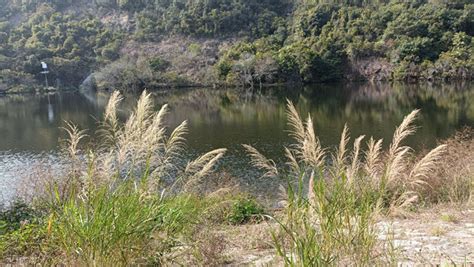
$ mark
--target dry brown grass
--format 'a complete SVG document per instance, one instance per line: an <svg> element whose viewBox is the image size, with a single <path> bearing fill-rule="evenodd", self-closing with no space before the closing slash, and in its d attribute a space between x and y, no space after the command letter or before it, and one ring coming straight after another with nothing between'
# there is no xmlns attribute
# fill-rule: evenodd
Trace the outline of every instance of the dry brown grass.
<svg viewBox="0 0 474 267"><path fill-rule="evenodd" d="M341 140L338 148L334 154L328 153L329 149L322 148L319 140L315 133L311 115L304 123L292 103L288 102L287 108L288 122L290 129L290 134L296 142L285 149L287 158L287 164L290 168L290 173L297 178L302 171L314 178L314 174L322 174L324 179L329 179L333 176L346 176L348 183L359 189L365 186L371 186L373 190L378 191L391 212L399 212L426 197L427 189L435 187L439 181L436 172L446 159L447 150L450 144L442 144L430 151L419 160L413 162L414 154L412 148L403 144L404 140L416 132L415 121L420 111L415 110L405 117L400 126L396 128L392 140L387 151L382 151L383 140L376 140L371 137L363 150L363 142L365 136L355 138L352 151L347 148L350 138L349 127L345 126L341 136ZM244 145L250 156L255 167L264 170L266 175L278 176L279 172L272 160L268 159L254 148L248 145ZM309 183L314 183L312 178ZM326 161L329 157L332 161Z"/></svg>
<svg viewBox="0 0 474 267"><path fill-rule="evenodd" d="M109 100L99 132L102 139L97 142L99 146L98 153L101 157L94 157L93 167L89 172L89 176L97 180L104 179L106 184L113 184L114 181L107 181L113 177L121 180L142 178L143 173L148 177L150 193L157 193L165 180L174 176L172 188L182 190L192 190L196 188L202 178L212 172L217 162L225 153L227 149L218 149L211 151L184 165L180 162L187 160L184 156L185 144L185 136L188 130L186 120L168 134L168 130L165 125L165 119L169 109L167 105L163 105L158 112L154 112L150 94L144 91L139 99L136 107L126 122L122 125L118 120L116 112L122 98L118 92L114 92Z"/></svg>
<svg viewBox="0 0 474 267"><path fill-rule="evenodd" d="M263 177L274 177L278 176L278 170L276 165L274 161L269 159L268 159L257 150L251 146L245 144L243 145L249 155L251 159L251 164L258 168L259 168L266 171L263 175Z"/></svg>
<svg viewBox="0 0 474 267"><path fill-rule="evenodd" d="M466 128L456 133L453 137L441 142L448 147L443 155L443 159L438 163L436 170L434 170L429 184L422 193L428 201L435 202L464 203L470 205L474 204L474 129L470 128Z"/></svg>
<svg viewBox="0 0 474 267"><path fill-rule="evenodd" d="M63 263L86 265L112 265L123 266L142 263L154 249L158 253L156 260L163 261L162 254L178 245L177 236L187 231L187 226L197 219L197 212L207 213L216 206L210 200L194 197L194 192L198 192L206 177L213 172L217 163L227 149L215 149L192 160L187 157L185 147L186 121L170 131L165 127L165 118L169 108L165 105L156 113L150 96L145 90L141 96L135 109L124 123L119 120L116 113L122 99L119 93L113 93L108 104L96 139L88 140L85 132L71 123L67 123L65 129L68 138L64 141L63 153L66 163L59 179L39 173L40 188L31 193L35 206L40 208L45 217L39 219L42 229L48 229L43 244L55 248L66 255ZM203 262L211 263L215 250L202 248Z"/></svg>
<svg viewBox="0 0 474 267"><path fill-rule="evenodd" d="M443 161L448 145L442 144L430 151L419 160L414 160L414 153L412 148L404 144L405 139L416 132L415 121L420 111L415 110L406 116L396 129L387 151L382 151L383 141L369 138L366 148L362 147L365 136L359 136L354 140L352 150L348 149L350 138L349 129L346 125L341 135L341 141L335 153L329 153L330 149L323 148L314 130L314 126L310 114L304 122L292 103L288 102L287 111L290 134L295 143L285 148L287 159L288 171L278 171L273 162L252 147L245 145L255 167L273 175L284 174L289 182L286 194L286 217L280 221L280 233L273 233L276 250L288 266L329 264L353 262L359 265L373 264L384 260L374 258L375 248L377 244L375 222L381 210L386 214L402 214L416 204L427 200L426 189L433 188L436 179L434 175ZM286 243L285 238L281 239L281 232L292 242Z"/></svg>
<svg viewBox="0 0 474 267"><path fill-rule="evenodd" d="M185 149L185 136L188 130L186 120L174 129L168 129L165 125L166 116L169 110L168 105L164 105L155 113L150 94L144 91L139 99L135 109L124 123L117 118L118 107L123 99L118 91L112 94L106 107L103 119L99 121L100 127L95 135L95 139L89 138L85 131L70 122L66 122L65 130L68 137L62 142L62 151L66 164L59 173L49 173L49 166L41 166L32 174L24 179L24 183L34 181L38 189L32 190L25 189L20 192L24 198L33 201L44 202L52 202L55 194L59 194L61 200L73 192L81 197L87 197L87 193L98 187L105 186L112 188L122 181L129 180L148 183L146 194L157 194L179 192L184 190L193 192L201 190L204 178L213 172L218 161L225 153L227 149L216 149L202 155L193 160L188 160ZM53 177L59 174L61 177Z"/></svg>

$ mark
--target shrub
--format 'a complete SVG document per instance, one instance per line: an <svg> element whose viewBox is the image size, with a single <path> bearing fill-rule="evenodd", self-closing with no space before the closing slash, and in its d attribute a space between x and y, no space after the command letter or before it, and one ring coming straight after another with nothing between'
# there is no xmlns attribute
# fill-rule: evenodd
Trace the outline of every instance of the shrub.
<svg viewBox="0 0 474 267"><path fill-rule="evenodd" d="M117 60L119 57L119 53L118 53L116 48L111 46L107 46L109 47L104 47L101 52L101 56L108 60Z"/></svg>
<svg viewBox="0 0 474 267"><path fill-rule="evenodd" d="M184 77L173 71L169 71L171 72L167 72L162 75L161 80L167 84L177 86L188 86L192 83L185 78L187 77Z"/></svg>
<svg viewBox="0 0 474 267"><path fill-rule="evenodd" d="M190 51L193 56L198 56L202 53L202 49L201 45L200 45L197 43L193 43L188 46L188 51Z"/></svg>
<svg viewBox="0 0 474 267"><path fill-rule="evenodd" d="M273 241L278 255L282 256L287 266L321 266L337 264L343 262L352 262L358 265L366 265L377 261L374 257L374 249L377 242L377 236L375 220L380 208L369 190L365 190L361 192L348 186L346 178L342 177L330 184L323 180L314 180L312 186L309 190L311 198L307 199L300 195L300 191L289 184L288 189L288 197L285 218L281 221L277 221L280 226L279 232L272 232Z"/></svg>
<svg viewBox="0 0 474 267"><path fill-rule="evenodd" d="M27 223L36 217L36 212L24 202L20 200L15 200L10 206L6 208L0 209L0 234L10 232L20 228L21 224Z"/></svg>
<svg viewBox="0 0 474 267"><path fill-rule="evenodd" d="M232 63L228 60L227 60L223 59L225 60L220 60L216 66L217 66L217 68L218 74L220 78L225 80L225 79L228 75L232 69Z"/></svg>
<svg viewBox="0 0 474 267"><path fill-rule="evenodd" d="M22 72L18 72L13 70L8 69L4 69L0 71L0 90L9 90L14 91L14 89L19 87L23 89L30 90L30 91L35 89L34 77L30 74Z"/></svg>
<svg viewBox="0 0 474 267"><path fill-rule="evenodd" d="M107 65L98 71L94 75L96 79L98 88L103 89L115 90L116 89L126 91L137 91L142 90L145 85L153 81L154 77L152 71L148 62L144 62L144 59L140 57L123 57Z"/></svg>
<svg viewBox="0 0 474 267"><path fill-rule="evenodd" d="M156 72L161 72L166 70L170 65L171 64L167 61L159 57L155 57L149 60L149 64L152 70Z"/></svg>
<svg viewBox="0 0 474 267"><path fill-rule="evenodd" d="M238 197L233 204L227 216L227 220L232 224L244 224L250 222L258 222L262 220L264 213L264 209L255 199L246 197Z"/></svg>

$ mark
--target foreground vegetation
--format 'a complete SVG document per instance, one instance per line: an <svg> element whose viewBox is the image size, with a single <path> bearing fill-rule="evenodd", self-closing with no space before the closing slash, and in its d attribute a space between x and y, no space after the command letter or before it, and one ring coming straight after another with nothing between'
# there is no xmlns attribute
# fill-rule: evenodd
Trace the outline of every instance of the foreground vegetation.
<svg viewBox="0 0 474 267"><path fill-rule="evenodd" d="M0 13L0 90L23 90L36 87L44 81L40 73L40 61L46 61L51 68L50 79L53 85L61 87L78 86L91 72L97 72L96 85L104 89L140 89L144 86L229 84L249 87L272 83L293 82L313 83L349 79L401 80L473 79L473 27L474 5L467 0L445 1L433 0L407 1L391 0L375 1L315 1L311 0L291 1L284 0L272 1L233 0L217 1L131 1L99 0L63 1L38 0L30 1L1 0L3 8Z"/></svg>
<svg viewBox="0 0 474 267"><path fill-rule="evenodd" d="M260 205L254 198L239 191L231 184L209 187L208 179L219 180L220 174L213 173L217 162L225 154L225 149L215 149L191 161L186 160L184 148L186 121L170 132L164 125L167 106L154 113L149 93L143 92L135 110L124 124L119 121L115 113L122 97L116 92L111 96L96 140L88 140L85 132L70 124L65 128L69 136L64 145L64 154L70 160L63 177L50 177L46 172L39 177L41 185L22 196L20 200L0 210L0 258L3 263L33 263L79 265L110 265L173 264L218 265L227 262L221 254L226 245L225 240L211 230L220 229L229 232L237 225L267 222L274 226L267 229L265 234L279 257L275 260L290 266L337 265L351 263L359 265L388 264L398 259L391 256L390 240L379 240L376 224L382 217L404 215L420 208L442 203L454 205L472 205L474 186L472 143L472 132L467 131L456 136L423 155L414 155L411 148L403 145L403 141L415 132L414 122L418 114L416 110L408 114L397 129L387 150L383 149L382 141L369 138L365 150L363 136L356 138L351 149L348 126L343 130L339 147L334 151L322 148L315 132L311 116L303 121L292 103L288 103L288 124L295 143L286 148L287 166L282 168L250 146L244 145L254 166L262 171L267 179L284 178L287 182L282 191L283 208L274 212Z"/></svg>
<svg viewBox="0 0 474 267"><path fill-rule="evenodd" d="M286 190L286 215L278 221L281 230L277 233L273 233L274 242L278 255L284 258L285 265L294 266L324 266L333 264L358 263L355 265L373 265L388 260L377 258L378 233L375 225L377 218L384 214L402 214L407 210L415 208L421 203L432 202L438 193L435 186L440 186L432 175L445 156L447 145L441 144L418 160L411 159L412 148L403 145L403 140L415 133L416 128L413 124L418 114L418 109L407 115L401 124L395 131L392 141L385 153L382 149L383 145L382 140L368 139L366 151L362 151L362 142L365 136L360 136L354 140L352 152L348 147L350 139L348 126L343 129L339 148L327 158L328 150L321 147L319 140L315 134L311 115L304 122L301 118L290 101L288 107L288 118L291 129L290 133L297 143L285 148L289 170L279 170L273 161L268 159L251 146L245 145L251 156L254 165L265 171L265 175L272 176L283 175L289 181ZM453 180L450 189L462 187L462 191L452 192L449 198L465 201L471 201L472 193L472 174L461 173L460 180ZM442 188L450 182L444 180ZM289 241L282 239L281 232Z"/></svg>

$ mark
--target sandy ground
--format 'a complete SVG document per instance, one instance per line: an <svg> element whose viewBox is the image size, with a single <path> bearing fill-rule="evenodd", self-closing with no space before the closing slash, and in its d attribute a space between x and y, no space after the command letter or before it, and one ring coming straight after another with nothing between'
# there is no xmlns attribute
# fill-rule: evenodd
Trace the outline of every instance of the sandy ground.
<svg viewBox="0 0 474 267"><path fill-rule="evenodd" d="M386 230L391 228L392 236L393 243L398 250L399 266L428 265L466 265L470 266L474 265L474 209L466 209L461 211L451 210L432 211L419 214L411 218L402 220L398 219L381 223L382 233L379 237L382 239L387 237Z"/></svg>
<svg viewBox="0 0 474 267"><path fill-rule="evenodd" d="M380 228L379 241L389 240L384 244L392 246L392 252L397 261L397 266L455 265L474 266L474 209L465 208L461 210L450 208L434 209L413 214L406 218L384 218L376 225ZM219 230L215 233L222 236L228 244L222 253L227 266L282 266L281 262L275 257L268 231L273 225L268 222L255 225L231 226Z"/></svg>

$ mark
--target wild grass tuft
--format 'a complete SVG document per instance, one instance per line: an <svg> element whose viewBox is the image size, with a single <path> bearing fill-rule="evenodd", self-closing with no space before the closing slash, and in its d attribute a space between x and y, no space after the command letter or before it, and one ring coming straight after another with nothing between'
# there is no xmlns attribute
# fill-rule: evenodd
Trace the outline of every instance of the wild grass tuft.
<svg viewBox="0 0 474 267"><path fill-rule="evenodd" d="M159 197L149 198L144 198L140 193L130 182L125 182L112 191L105 187L98 188L86 198L68 198L62 206L52 212L50 219L50 233L52 242L57 242L66 254L71 264L105 266L103 265L122 265L137 264L136 260L145 258L152 248L149 244L153 238L152 234L162 229L165 225L161 219L163 215L162 210L163 206L162 201Z"/></svg>
<svg viewBox="0 0 474 267"><path fill-rule="evenodd" d="M421 193L426 201L435 203L442 202L446 202L457 205L466 205L471 206L474 202L474 153L472 153L474 146L474 130L471 128L464 128L448 139L441 142L445 151L442 155L442 160L438 162L437 167L425 172L431 173L428 186L424 186ZM432 155L435 157L438 155Z"/></svg>
<svg viewBox="0 0 474 267"><path fill-rule="evenodd" d="M125 122L121 123L116 113L122 98L118 92L113 93L107 106L97 134L98 140L93 143L97 145L79 152L79 142L85 138L84 132L70 123L66 129L70 138L66 141L68 154L76 163L75 169L67 181L85 187L89 185L108 185L112 187L118 182L126 180L134 180L137 184L145 176L148 184L147 191L151 194L158 193L166 187L174 184L173 189L179 191L184 187L188 190L193 189L191 185L196 183L211 172L220 158L224 155L226 149L219 149L208 152L194 160L186 159L185 146L185 136L188 130L186 120L170 132L165 125L166 116L169 110L167 105L163 105L159 111L154 111L150 94L144 91L138 101L136 108ZM87 188L83 188L79 191L87 191ZM77 159L80 154L82 159Z"/></svg>
<svg viewBox="0 0 474 267"><path fill-rule="evenodd" d="M123 124L116 115L122 98L118 92L112 93L94 142L84 142L87 137L84 131L71 123L67 123L66 130L68 138L65 142L64 154L69 160L70 164L63 179L50 178L42 183L45 188L44 195L39 195L32 201L41 209L42 219L37 224L43 231L34 231L41 234L40 246L56 248L57 254L48 254L52 257L60 254L66 257L53 262L58 264L96 266L121 266L149 264L150 261L161 264L165 254L180 244L179 236L189 229L186 228L197 221L196 211L200 209L193 203L191 195L198 193L205 177L213 172L216 165L227 150L223 149L213 150L193 160L187 158L185 147L185 138L188 123L184 122L171 131L164 125L169 106L165 105L158 111L154 111L151 95L145 91L141 96L135 109ZM20 234L27 234L24 229L19 228ZM14 232L8 237L15 238ZM18 247L23 243L17 241Z"/></svg>
<svg viewBox="0 0 474 267"><path fill-rule="evenodd" d="M280 226L280 232L273 233L274 243L278 253L288 266L314 266L340 264L370 265L382 260L375 257L375 248L377 244L377 232L374 224L379 214L402 212L415 203L423 200L425 190L431 187L434 180L433 174L447 149L447 145L440 145L428 153L421 159L414 163L412 153L413 149L403 144L404 140L416 132L414 124L419 112L417 109L405 117L400 126L396 128L391 142L387 151L382 151L383 141L370 137L365 150L363 146L364 135L354 139L352 151L347 147L350 141L349 127L345 126L341 135L341 141L335 153L328 153L329 149L322 148L310 116L303 122L292 103L288 102L287 111L290 134L295 143L285 148L288 169L283 171L275 170L271 173L284 175L288 181L286 189L286 217L277 221ZM253 147L245 145L245 149L249 152L255 167L259 168L266 172L276 167Z"/></svg>
<svg viewBox="0 0 474 267"><path fill-rule="evenodd" d="M254 166L266 171L263 175L265 177L274 177L278 175L278 170L276 165L274 161L268 159L257 150L251 146L249 145L244 144L243 146L247 151L251 159L251 163Z"/></svg>

